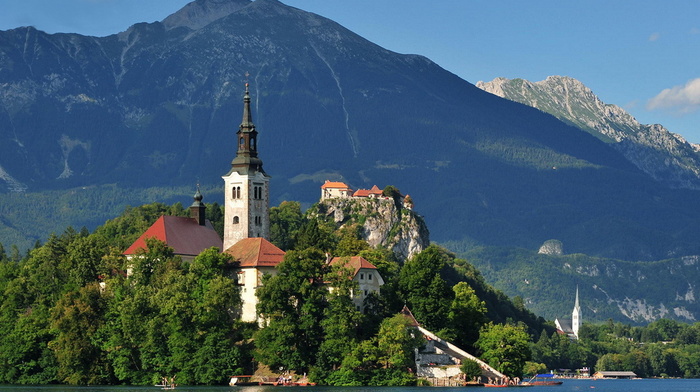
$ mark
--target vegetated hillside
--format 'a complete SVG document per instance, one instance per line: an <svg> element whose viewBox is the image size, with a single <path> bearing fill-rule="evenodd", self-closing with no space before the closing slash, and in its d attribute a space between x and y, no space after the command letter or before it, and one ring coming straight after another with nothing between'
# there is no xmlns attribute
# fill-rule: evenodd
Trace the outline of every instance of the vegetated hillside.
<svg viewBox="0 0 700 392"><path fill-rule="evenodd" d="M587 87L581 82L569 77L551 76L542 81L534 82L518 79L497 78L490 82L478 82L477 87L502 97L534 107L551 114L563 121L589 132L607 142L620 152L631 162L658 181L677 188L700 189L700 146L687 142L682 136L670 132L660 124L647 125L641 124L628 113L618 106L604 103Z"/></svg>
<svg viewBox="0 0 700 392"><path fill-rule="evenodd" d="M653 262L630 262L592 257L581 254L563 255L545 255L529 250L509 248L479 247L460 254L480 271L488 282L511 297L520 296L528 309L547 319L562 318L570 319L573 307L576 287L580 290L580 302L584 322L601 322L609 319L634 324L645 324L661 318L670 318L686 322L696 322L700 316L700 307L697 302L697 283L700 279L700 260L696 255Z"/></svg>
<svg viewBox="0 0 700 392"><path fill-rule="evenodd" d="M541 111L486 93L421 56L396 54L373 44L331 21L272 0L198 1L162 22L136 24L120 34L100 38L69 34L47 34L30 27L0 32L0 174L7 191L38 192L114 182L119 189L204 185L218 186L235 153L234 134L240 119L244 80L250 81L254 119L259 134L259 151L271 180L272 204L296 199L308 206L317 200L318 188L326 179L342 180L357 188L390 183L411 194L435 241L535 248L548 238L560 238L570 251L635 260L651 260L700 252L696 231L700 223L700 202L696 192L672 190L652 179L604 142ZM22 220L4 218L6 227L22 227ZM46 237L46 231L27 235Z"/></svg>

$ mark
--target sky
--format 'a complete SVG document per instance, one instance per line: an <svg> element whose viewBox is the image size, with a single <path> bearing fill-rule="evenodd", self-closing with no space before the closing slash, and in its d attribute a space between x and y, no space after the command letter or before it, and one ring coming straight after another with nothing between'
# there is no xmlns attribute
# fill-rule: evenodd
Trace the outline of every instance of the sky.
<svg viewBox="0 0 700 392"><path fill-rule="evenodd" d="M424 55L445 69L472 83L502 77L540 81L551 75L571 76L584 83L604 102L622 107L643 124L659 123L693 143L700 143L700 0L578 0L431 0L281 0L285 4L329 18L372 42L397 53ZM189 2L185 0L0 0L0 31L30 25L49 33L65 32L104 37L124 30L134 23L160 21Z"/></svg>

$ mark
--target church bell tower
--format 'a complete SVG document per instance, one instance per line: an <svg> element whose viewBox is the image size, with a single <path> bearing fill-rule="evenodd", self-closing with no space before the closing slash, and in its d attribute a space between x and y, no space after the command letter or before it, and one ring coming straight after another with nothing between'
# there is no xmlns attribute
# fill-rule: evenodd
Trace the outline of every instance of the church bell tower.
<svg viewBox="0 0 700 392"><path fill-rule="evenodd" d="M224 196L225 214L223 247L225 251L243 238L258 237L269 239L269 176L264 172L262 159L258 158L257 143L257 132L253 123L250 107L250 98L248 82L245 86L243 117L236 136L237 153L231 164L231 170L222 177L225 185Z"/></svg>
<svg viewBox="0 0 700 392"><path fill-rule="evenodd" d="M579 334L581 323L581 309L579 303L579 291L577 286L576 290L576 294L574 308L572 312L572 330L574 335L578 340Z"/></svg>

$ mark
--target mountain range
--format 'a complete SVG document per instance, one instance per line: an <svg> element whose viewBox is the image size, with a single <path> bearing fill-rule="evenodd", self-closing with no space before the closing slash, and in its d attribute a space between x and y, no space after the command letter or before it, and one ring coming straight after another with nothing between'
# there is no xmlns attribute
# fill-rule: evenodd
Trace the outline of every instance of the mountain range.
<svg viewBox="0 0 700 392"><path fill-rule="evenodd" d="M416 212L424 216L433 241L452 244L455 249L471 249L477 246L539 248L546 240L560 240L567 252L634 261L646 261L700 254L700 203L694 146L656 126L622 126L599 115L623 116L587 93L571 79L560 81L588 113L567 119L544 112L544 102L557 106L553 93L542 92L541 110L491 94L454 75L423 56L393 53L368 41L332 21L273 0L197 0L160 22L135 24L126 31L103 38L71 34L48 34L28 26L0 32L0 241L8 245L6 238L45 239L51 227L45 215L70 217L68 221L51 220L51 224L95 227L129 204L172 200L174 192L186 203L198 182L207 190L205 201L222 201L221 181L236 151L235 135L241 116L244 83L249 82L260 153L271 182L272 206L284 200L297 200L308 206L317 201L324 180L344 181L356 189L392 185L413 198ZM599 119L610 129L587 123L586 117Z"/></svg>
<svg viewBox="0 0 700 392"><path fill-rule="evenodd" d="M672 133L659 124L641 125L635 118L618 106L602 102L592 91L579 81L569 77L551 76L542 81L534 82L518 79L497 78L490 82L479 82L475 85L484 90L505 98L531 106L553 115L561 120L586 131L608 143L636 166L656 180L671 187L693 189L700 189L700 145L689 143L682 136Z"/></svg>

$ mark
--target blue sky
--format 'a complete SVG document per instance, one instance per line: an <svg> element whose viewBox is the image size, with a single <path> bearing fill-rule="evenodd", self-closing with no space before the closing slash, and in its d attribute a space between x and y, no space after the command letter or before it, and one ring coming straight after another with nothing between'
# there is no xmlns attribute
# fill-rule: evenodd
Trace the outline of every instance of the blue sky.
<svg viewBox="0 0 700 392"><path fill-rule="evenodd" d="M286 4L327 17L382 47L400 53L422 54L469 82L489 81L496 77L518 78L539 81L550 75L566 75L580 80L605 102L621 106L643 123L660 123L694 143L700 143L700 0L653 1L649 0L584 0L580 1L544 0L529 1L515 0L281 0ZM160 21L186 4L188 0L0 0L0 31L30 24L49 33L72 32L88 35L103 36L126 30L133 23Z"/></svg>

